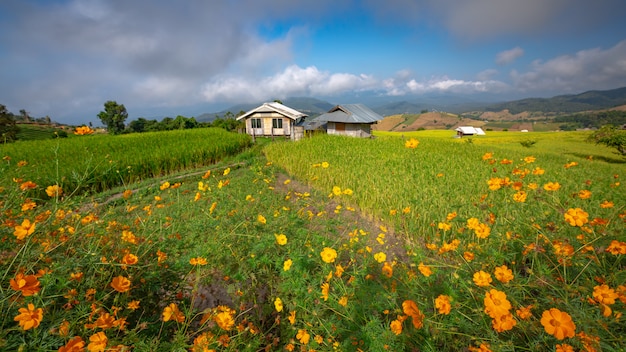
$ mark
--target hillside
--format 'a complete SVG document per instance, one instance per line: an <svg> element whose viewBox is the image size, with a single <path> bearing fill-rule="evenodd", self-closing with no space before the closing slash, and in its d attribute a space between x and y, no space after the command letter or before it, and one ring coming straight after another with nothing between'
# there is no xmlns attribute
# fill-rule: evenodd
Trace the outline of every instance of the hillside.
<svg viewBox="0 0 626 352"><path fill-rule="evenodd" d="M326 112L331 109L334 105L328 102L314 98L302 97L293 97L282 100L283 104L313 117ZM246 112L262 104L264 102L257 102L259 103L247 104L238 104L220 112L216 113L205 113L196 117L197 122L210 122L216 119L218 116L223 118L230 111L233 115L237 115L242 111Z"/></svg>

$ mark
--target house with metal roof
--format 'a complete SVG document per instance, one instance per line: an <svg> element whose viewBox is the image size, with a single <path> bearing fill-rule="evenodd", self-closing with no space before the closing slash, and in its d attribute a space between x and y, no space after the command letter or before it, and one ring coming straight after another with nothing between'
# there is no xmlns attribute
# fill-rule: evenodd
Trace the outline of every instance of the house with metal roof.
<svg viewBox="0 0 626 352"><path fill-rule="evenodd" d="M462 126L455 129L458 138L462 138L464 136L481 135L485 135L485 132L481 129L483 128L467 126Z"/></svg>
<svg viewBox="0 0 626 352"><path fill-rule="evenodd" d="M283 137L288 137L292 139L299 139L298 130L302 131L302 128L298 129L295 127L301 124L308 115L277 102L267 102L258 107L253 109L238 117L236 121L245 120L246 133L254 137L260 136Z"/></svg>
<svg viewBox="0 0 626 352"><path fill-rule="evenodd" d="M371 126L379 121L383 119L383 117L362 104L345 104L335 106L327 112L314 119L311 123L319 124L326 124L326 130L328 134L347 135L347 136L367 138L371 137Z"/></svg>

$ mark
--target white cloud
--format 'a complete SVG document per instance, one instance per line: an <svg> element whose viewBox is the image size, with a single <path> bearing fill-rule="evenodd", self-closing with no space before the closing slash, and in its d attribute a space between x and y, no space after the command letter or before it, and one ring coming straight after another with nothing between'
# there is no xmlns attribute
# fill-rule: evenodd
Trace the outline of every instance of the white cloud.
<svg viewBox="0 0 626 352"><path fill-rule="evenodd" d="M620 42L611 48L604 50L600 48L579 51L573 55L563 55L544 62L538 60L532 63L530 70L524 72L512 71L511 76L516 87L523 91L546 91L577 92L595 89L611 89L626 85L626 40Z"/></svg>
<svg viewBox="0 0 626 352"><path fill-rule="evenodd" d="M496 55L496 64L500 65L504 65L508 64L512 62L518 58L524 55L524 51L523 49L519 47L515 47L515 48L501 52Z"/></svg>

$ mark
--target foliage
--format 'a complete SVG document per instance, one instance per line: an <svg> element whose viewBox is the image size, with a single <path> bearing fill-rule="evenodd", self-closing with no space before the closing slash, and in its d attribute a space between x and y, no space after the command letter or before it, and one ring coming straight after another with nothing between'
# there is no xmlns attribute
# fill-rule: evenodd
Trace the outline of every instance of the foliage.
<svg viewBox="0 0 626 352"><path fill-rule="evenodd" d="M523 147L527 148L531 148L533 146L537 143L537 140L531 139L527 139L520 142L520 143Z"/></svg>
<svg viewBox="0 0 626 352"><path fill-rule="evenodd" d="M572 129L581 128L599 128L605 125L622 125L626 124L626 111L618 111L613 110L609 111L586 112L569 115L554 117L553 122L560 123L567 122Z"/></svg>
<svg viewBox="0 0 626 352"><path fill-rule="evenodd" d="M0 143L5 143L14 141L17 137L18 128L12 114L8 111L4 105L0 104Z"/></svg>
<svg viewBox="0 0 626 352"><path fill-rule="evenodd" d="M119 134L123 131L125 127L124 122L128 116L128 112L123 104L119 104L115 101L108 101L104 103L104 111L98 112L98 117L101 121L107 128L109 133L114 135Z"/></svg>
<svg viewBox="0 0 626 352"><path fill-rule="evenodd" d="M135 182L148 178L168 174L190 168L213 163L225 157L239 152L251 144L249 136L226 132L222 129L208 128L202 129L111 136L105 135L77 136L70 139L31 141L19 141L8 146L2 151L9 160L39 160L20 169L22 173L20 177L29 179L37 184L50 184L57 183L69 193L91 193L103 191L112 187ZM10 182L9 174L0 172L1 182ZM37 193L32 192L31 196L42 196L41 190ZM54 155L50 158L41 158L40 155ZM0 171L10 166L8 162Z"/></svg>
<svg viewBox="0 0 626 352"><path fill-rule="evenodd" d="M607 125L594 132L589 136L589 140L597 144L601 144L606 146L612 148L616 149L621 155L626 156L626 130L617 129L617 128L611 125Z"/></svg>
<svg viewBox="0 0 626 352"><path fill-rule="evenodd" d="M559 154L553 144L542 142L529 156L514 135L505 143L490 137L467 144L426 130L412 136L421 140L408 144L396 134L368 140L323 135L297 142L278 142L255 148L211 168L203 167L178 180L166 175L139 185L123 187L105 203L69 197L49 183L29 184L28 166L39 163L40 157L6 160L0 207L6 217L0 230L0 266L2 273L0 304L0 350L54 350L80 339L88 349L259 351L263 350L372 351L475 351L554 350L557 344L588 350L618 351L626 342L622 316L626 303L626 244L623 237L625 189L619 182L625 166ZM29 187L47 189L50 202L31 197ZM571 134L550 134L545 140L570 139ZM127 135L107 138L114 143ZM73 140L96 140L98 135Z"/></svg>

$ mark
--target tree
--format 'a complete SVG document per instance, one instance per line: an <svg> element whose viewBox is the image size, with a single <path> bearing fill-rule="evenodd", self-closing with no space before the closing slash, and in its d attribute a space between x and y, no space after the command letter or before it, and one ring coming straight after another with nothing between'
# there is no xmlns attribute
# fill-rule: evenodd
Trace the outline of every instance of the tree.
<svg viewBox="0 0 626 352"><path fill-rule="evenodd" d="M598 144L602 144L608 147L615 148L622 156L626 156L626 130L622 130L618 129L612 125L606 125L594 132L589 136L589 140Z"/></svg>
<svg viewBox="0 0 626 352"><path fill-rule="evenodd" d="M122 132L125 127L124 122L128 116L126 109L123 104L119 104L115 101L107 101L104 105L104 111L102 111L97 115L103 124L107 126L107 128L110 134L118 134Z"/></svg>
<svg viewBox="0 0 626 352"><path fill-rule="evenodd" d="M15 141L17 136L18 128L12 114L8 111L4 105L0 104L0 144L10 142Z"/></svg>

